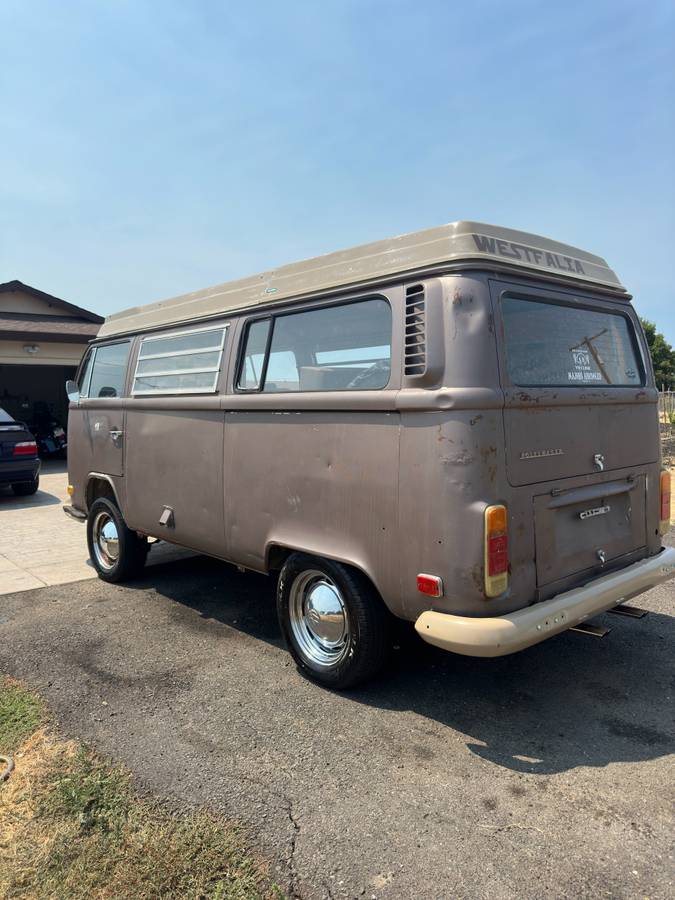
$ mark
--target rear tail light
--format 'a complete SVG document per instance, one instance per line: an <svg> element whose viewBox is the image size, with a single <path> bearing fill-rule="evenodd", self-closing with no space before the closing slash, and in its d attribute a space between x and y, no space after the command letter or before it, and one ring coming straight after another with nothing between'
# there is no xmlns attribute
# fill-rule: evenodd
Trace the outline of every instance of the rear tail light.
<svg viewBox="0 0 675 900"><path fill-rule="evenodd" d="M24 442L19 442L14 445L13 452L13 456L37 456L37 445L35 441L28 441Z"/></svg>
<svg viewBox="0 0 675 900"><path fill-rule="evenodd" d="M669 471L662 471L660 477L660 501L659 532L662 536L670 529L671 510L671 475Z"/></svg>
<svg viewBox="0 0 675 900"><path fill-rule="evenodd" d="M484 515L484 587L486 597L491 598L498 596L508 589L508 571L509 567L507 513L506 507L502 505L493 505L486 507Z"/></svg>

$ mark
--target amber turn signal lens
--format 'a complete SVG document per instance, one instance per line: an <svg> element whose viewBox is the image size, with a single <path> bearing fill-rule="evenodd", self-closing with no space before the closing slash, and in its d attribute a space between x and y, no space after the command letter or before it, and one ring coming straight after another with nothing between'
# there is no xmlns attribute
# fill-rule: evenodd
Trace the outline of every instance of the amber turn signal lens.
<svg viewBox="0 0 675 900"><path fill-rule="evenodd" d="M491 598L498 596L508 589L508 569L509 565L508 546L508 521L506 507L502 505L494 505L486 507L484 515L484 588L486 597Z"/></svg>

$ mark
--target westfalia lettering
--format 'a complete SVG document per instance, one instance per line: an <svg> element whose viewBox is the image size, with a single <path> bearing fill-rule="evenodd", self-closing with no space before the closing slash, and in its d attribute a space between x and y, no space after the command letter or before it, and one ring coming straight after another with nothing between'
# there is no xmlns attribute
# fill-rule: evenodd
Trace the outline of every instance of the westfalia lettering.
<svg viewBox="0 0 675 900"><path fill-rule="evenodd" d="M586 275L580 262L576 259L537 249L523 245L474 233L472 236L479 251L508 258L547 266L565 272L571 272Z"/></svg>

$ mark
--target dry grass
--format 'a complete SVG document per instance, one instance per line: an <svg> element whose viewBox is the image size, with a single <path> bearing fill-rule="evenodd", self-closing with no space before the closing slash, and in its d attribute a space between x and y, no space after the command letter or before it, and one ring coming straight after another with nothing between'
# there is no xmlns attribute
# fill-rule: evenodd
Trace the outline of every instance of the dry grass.
<svg viewBox="0 0 675 900"><path fill-rule="evenodd" d="M46 726L36 728L15 750L16 767L9 780L0 787L0 899L45 897L78 900L181 898L214 898L218 900L281 897L281 892L269 882L262 866L246 852L241 836L234 827L206 812L175 815L156 801L137 796L127 774L74 743L59 741ZM0 681L0 711L4 692L12 691L12 710L16 710L21 687ZM34 724L34 705L26 699L27 718ZM11 734L18 734L15 714ZM36 698L28 691L25 698Z"/></svg>

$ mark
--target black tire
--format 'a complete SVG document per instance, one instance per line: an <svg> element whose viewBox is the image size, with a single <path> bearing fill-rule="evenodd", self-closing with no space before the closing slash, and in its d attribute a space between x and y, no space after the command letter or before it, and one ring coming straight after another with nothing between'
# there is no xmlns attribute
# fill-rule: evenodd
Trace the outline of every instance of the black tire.
<svg viewBox="0 0 675 900"><path fill-rule="evenodd" d="M100 578L106 582L116 583L135 578L140 574L145 564L149 547L147 541L128 528L120 511L114 502L106 498L98 498L92 505L87 516L87 541L91 560ZM100 537L100 531L109 523L113 526L117 541L117 556L112 551L114 541L106 541Z"/></svg>
<svg viewBox="0 0 675 900"><path fill-rule="evenodd" d="M39 487L39 476L33 481L27 482L13 483L11 486L13 491L16 496L27 496L35 494Z"/></svg>
<svg viewBox="0 0 675 900"><path fill-rule="evenodd" d="M277 595L277 609L280 626L288 648L301 672L316 682L336 690L351 688L373 677L384 666L390 647L390 615L372 583L359 571L327 559L314 557L301 553L294 553L287 560L279 576ZM317 589L335 592L342 609L339 617L321 619L314 610ZM331 629L338 620L344 624L344 636L336 640L338 646L326 653L325 645L315 634L305 612L314 612L313 626L325 630L325 622ZM316 658L325 654L326 660L319 662Z"/></svg>

